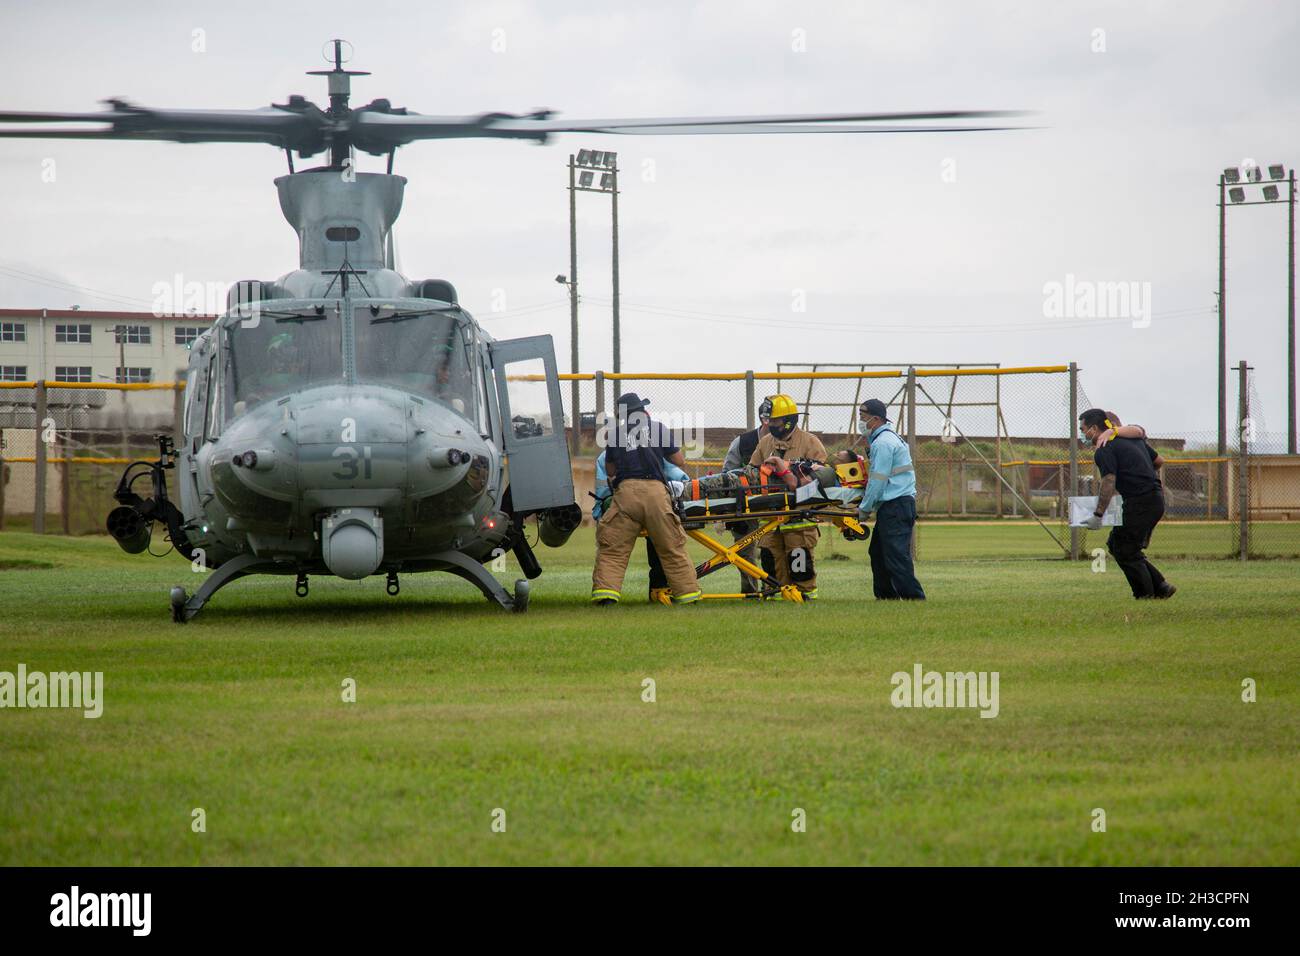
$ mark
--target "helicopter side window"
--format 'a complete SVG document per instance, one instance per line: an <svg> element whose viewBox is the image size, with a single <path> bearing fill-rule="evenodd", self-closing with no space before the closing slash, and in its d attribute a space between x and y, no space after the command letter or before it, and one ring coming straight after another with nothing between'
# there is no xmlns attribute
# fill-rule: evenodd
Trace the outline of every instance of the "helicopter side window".
<svg viewBox="0 0 1300 956"><path fill-rule="evenodd" d="M205 389L206 395L204 418L204 435L205 441L215 441L219 436L219 428L217 422L219 407L217 364L217 357L214 353L209 362Z"/></svg>
<svg viewBox="0 0 1300 956"><path fill-rule="evenodd" d="M182 420L182 434L186 436L190 435L196 399L196 387L199 376L196 366L191 366L186 375L186 381L184 394L185 398Z"/></svg>
<svg viewBox="0 0 1300 956"><path fill-rule="evenodd" d="M554 434L554 425L551 414L545 364L542 358L533 358L508 363L505 367L508 400L511 419L507 426L509 435L515 440L543 437Z"/></svg>
<svg viewBox="0 0 1300 956"><path fill-rule="evenodd" d="M461 415L471 419L477 413L469 353L456 318L441 312L371 316L369 309L361 309L355 324L358 380L365 382L384 385L440 401Z"/></svg>
<svg viewBox="0 0 1300 956"><path fill-rule="evenodd" d="M488 436L491 432L490 422L491 418L489 407L489 387L488 372L489 362L485 352L480 351L478 355L479 374L478 391L478 425L481 434Z"/></svg>
<svg viewBox="0 0 1300 956"><path fill-rule="evenodd" d="M226 339L229 353L228 380L225 384L232 393L231 415L236 418L266 401L272 401L302 389L323 384L340 382L343 378L341 324L334 311L327 310L319 314L309 311L302 315L263 315L257 323L234 323L226 327Z"/></svg>

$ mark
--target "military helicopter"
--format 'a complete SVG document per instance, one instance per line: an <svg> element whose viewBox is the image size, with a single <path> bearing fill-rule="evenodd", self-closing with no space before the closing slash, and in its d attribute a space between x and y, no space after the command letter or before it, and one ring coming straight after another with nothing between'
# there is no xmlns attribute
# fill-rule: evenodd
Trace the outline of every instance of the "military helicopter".
<svg viewBox="0 0 1300 956"><path fill-rule="evenodd" d="M558 120L551 110L442 117L417 114L379 98L357 109L349 106L352 77L370 74L344 68L346 41L332 40L332 69L308 72L328 79L328 109L294 94L285 103L252 110L177 110L140 107L116 98L96 113L0 112L0 138L21 137L263 143L285 151L289 173L275 180L282 212L299 237L299 267L273 281L245 280L231 286L226 311L195 341L188 360L181 441L159 435L159 458L129 463L117 487L107 530L129 554L146 550L157 521L181 556L212 571L192 596L178 585L169 593L173 621L187 623L225 584L251 574L295 575L297 595L306 597L312 573L354 580L385 573L389 595L400 592L399 573L445 571L466 579L502 608L523 612L540 565L524 533L525 519L535 516L542 543L561 547L582 519L574 494L552 338L548 335L497 341L461 305L450 281L408 279L395 270L392 230L401 208L406 179L392 173L396 149L420 140L498 137L545 143L556 133L620 134L953 132L1012 128L997 122L1019 111L965 111L636 119ZM525 574L509 593L483 563L510 550ZM522 408L511 383L542 380L545 397ZM388 158L385 174L355 172L356 150ZM328 152L328 165L296 171L294 153L301 159ZM147 497L135 489L145 475L151 480ZM52 129L46 123L97 124Z"/></svg>

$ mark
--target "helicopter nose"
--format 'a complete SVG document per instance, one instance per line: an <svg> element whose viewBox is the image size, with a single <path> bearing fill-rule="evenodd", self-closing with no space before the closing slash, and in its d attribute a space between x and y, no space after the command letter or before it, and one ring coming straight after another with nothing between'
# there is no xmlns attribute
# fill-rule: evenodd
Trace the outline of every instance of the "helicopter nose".
<svg viewBox="0 0 1300 956"><path fill-rule="evenodd" d="M299 483L306 505L314 510L348 506L388 508L398 505L407 481L408 414L402 396L382 390L339 387L297 397L292 410L296 435Z"/></svg>

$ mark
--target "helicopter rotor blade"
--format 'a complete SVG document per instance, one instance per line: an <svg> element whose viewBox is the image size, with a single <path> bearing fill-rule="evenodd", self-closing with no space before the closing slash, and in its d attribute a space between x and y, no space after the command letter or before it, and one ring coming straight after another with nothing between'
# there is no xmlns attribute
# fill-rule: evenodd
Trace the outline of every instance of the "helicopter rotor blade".
<svg viewBox="0 0 1300 956"><path fill-rule="evenodd" d="M528 114L490 113L467 116L429 116L393 109L386 99L341 114L328 114L301 96L292 96L286 104L247 110L174 110L139 107L118 99L108 101L111 108L97 113L0 112L0 138L122 139L182 142L258 142L310 156L332 146L336 149L352 146L378 156L419 140L486 138L522 139L545 143L551 135L578 132L626 135L663 135L968 132L1027 128L1002 121L1032 115L1023 111L981 110L756 115L752 116L616 118L577 120L552 119L554 112L543 110ZM48 128L50 124L96 124L85 128Z"/></svg>
<svg viewBox="0 0 1300 956"><path fill-rule="evenodd" d="M219 109L175 110L138 107L119 100L109 101L112 108L95 113L0 112L0 138L125 139L185 142L260 142L310 155L323 149L333 131L332 122L319 108L300 97L293 97L288 104L248 110L223 110ZM97 124L86 128L47 128L46 123Z"/></svg>
<svg viewBox="0 0 1300 956"><path fill-rule="evenodd" d="M993 121L1026 116L1026 111L951 111L767 115L704 117L618 118L582 120L557 120L547 110L524 116L502 113L463 117L360 111L352 118L351 139L358 148L377 154L418 140L464 138L514 138L544 141L552 134L578 132L641 135L709 135L714 134L936 132L977 131L1020 128ZM984 120L980 122L934 125L932 120Z"/></svg>

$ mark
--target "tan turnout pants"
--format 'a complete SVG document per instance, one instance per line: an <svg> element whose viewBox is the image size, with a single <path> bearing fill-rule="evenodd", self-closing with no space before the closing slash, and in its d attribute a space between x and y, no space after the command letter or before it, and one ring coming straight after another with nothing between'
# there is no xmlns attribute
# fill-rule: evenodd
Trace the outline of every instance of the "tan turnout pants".
<svg viewBox="0 0 1300 956"><path fill-rule="evenodd" d="M784 531L779 528L761 537L758 544L772 553L775 563L777 582L783 586L794 584L804 593L816 591L816 580L813 556L820 536L818 527L808 527L791 531ZM791 571L791 553L800 548L804 549L804 558L801 571Z"/></svg>
<svg viewBox="0 0 1300 956"><path fill-rule="evenodd" d="M663 482L645 479L627 479L619 483L596 529L597 553L592 586L592 600L621 600L621 589L630 557L642 529L646 530L657 551L675 604L690 603L700 599L700 590L693 566L687 552L687 539L680 521L673 508L670 492Z"/></svg>

